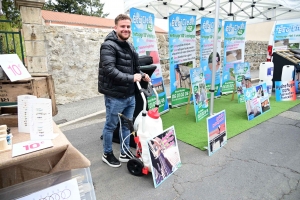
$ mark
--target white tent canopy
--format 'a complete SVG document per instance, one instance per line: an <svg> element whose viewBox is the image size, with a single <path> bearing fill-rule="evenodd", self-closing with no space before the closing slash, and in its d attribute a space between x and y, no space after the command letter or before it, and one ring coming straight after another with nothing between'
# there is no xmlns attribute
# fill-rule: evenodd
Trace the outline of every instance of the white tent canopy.
<svg viewBox="0 0 300 200"><path fill-rule="evenodd" d="M227 0L220 0L219 13L219 18L224 20L247 21L247 23L254 23L261 22L269 20L276 20L294 18L300 18L300 4L299 0ZM176 13L195 15L197 16L197 23L199 23L201 17L208 17L215 18L215 6L216 0L124 0L124 9L127 14L129 9L133 7L139 9L149 12L154 13L155 17L163 19L167 19L171 14Z"/></svg>

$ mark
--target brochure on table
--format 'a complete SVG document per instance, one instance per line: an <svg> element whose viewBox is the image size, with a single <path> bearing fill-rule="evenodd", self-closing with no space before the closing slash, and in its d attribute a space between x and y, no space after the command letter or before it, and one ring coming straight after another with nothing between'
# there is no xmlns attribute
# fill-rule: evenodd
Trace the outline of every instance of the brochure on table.
<svg viewBox="0 0 300 200"><path fill-rule="evenodd" d="M143 11L135 8L130 8L130 16L132 20L131 24L132 34L133 43L137 53L141 56L142 55L150 55L153 59L153 64L157 67L151 77L153 85L158 93L159 99L159 113L163 113L169 110L169 109L162 73L158 51L155 30L154 21L155 19L154 14ZM148 100L148 105L149 109L155 108L156 99L155 95L152 96L147 98Z"/></svg>
<svg viewBox="0 0 300 200"><path fill-rule="evenodd" d="M190 69L195 67L196 50L196 16L192 15L180 14L172 14L169 18L169 61L170 65L169 69L170 73L170 82L171 106L177 106L185 104L189 102L190 88L191 79L190 78Z"/></svg>
<svg viewBox="0 0 300 200"><path fill-rule="evenodd" d="M296 89L295 82L293 81L275 81L275 91L276 101L293 101L297 99L296 93ZM299 83L297 85L299 88Z"/></svg>
<svg viewBox="0 0 300 200"><path fill-rule="evenodd" d="M199 121L207 116L208 116L209 112L208 105L208 100L207 96L206 85L204 76L203 71L201 67L197 67L197 68L190 69L191 81L191 85L194 102L194 107L196 122L200 122Z"/></svg>
<svg viewBox="0 0 300 200"><path fill-rule="evenodd" d="M270 104L268 92L266 83L263 83L249 88L245 88L244 91L246 108L247 112L247 116L248 120L252 120L258 116L259 116L270 110Z"/></svg>
<svg viewBox="0 0 300 200"><path fill-rule="evenodd" d="M17 54L0 54L0 65L10 80L10 81L14 82L15 81L24 79L29 78L31 78L31 76L19 58Z"/></svg>
<svg viewBox="0 0 300 200"><path fill-rule="evenodd" d="M179 153L178 144L177 140L174 126L172 126L156 136L156 137L152 138L147 141L149 153L151 161L151 170L155 188L157 187L164 181L174 173L181 165L181 161Z"/></svg>
<svg viewBox="0 0 300 200"><path fill-rule="evenodd" d="M207 118L207 126L208 146L208 155L210 156L212 155L226 144L227 142L226 115L226 111L224 110L211 116Z"/></svg>
<svg viewBox="0 0 300 200"><path fill-rule="evenodd" d="M201 26L200 47L200 65L202 68L204 73L206 84L207 91L211 89L212 78L213 62L213 54L214 32L214 27L215 19L213 18L202 17L201 20ZM216 58L215 75L215 89L214 96L216 97L221 95L221 91L220 87L221 81L221 76L220 76L222 68L221 55L221 36L222 20L219 20L218 34ZM210 93L208 93L208 98L210 98Z"/></svg>

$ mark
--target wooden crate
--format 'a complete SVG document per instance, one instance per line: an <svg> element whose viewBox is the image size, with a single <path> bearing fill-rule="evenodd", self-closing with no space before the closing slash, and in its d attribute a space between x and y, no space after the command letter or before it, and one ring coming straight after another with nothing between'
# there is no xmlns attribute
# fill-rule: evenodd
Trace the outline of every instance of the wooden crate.
<svg viewBox="0 0 300 200"><path fill-rule="evenodd" d="M11 106L7 107L0 107L0 126L1 124L5 124L9 127L18 127L18 119L17 110L17 106Z"/></svg>
<svg viewBox="0 0 300 200"><path fill-rule="evenodd" d="M51 75L32 75L32 78L18 81L12 82L8 80L0 80L0 106L12 105L16 105L17 103L17 96L22 95L34 95L38 97L39 98L50 98L52 101L52 115L55 116L58 112L56 104L55 93L54 85L53 80Z"/></svg>

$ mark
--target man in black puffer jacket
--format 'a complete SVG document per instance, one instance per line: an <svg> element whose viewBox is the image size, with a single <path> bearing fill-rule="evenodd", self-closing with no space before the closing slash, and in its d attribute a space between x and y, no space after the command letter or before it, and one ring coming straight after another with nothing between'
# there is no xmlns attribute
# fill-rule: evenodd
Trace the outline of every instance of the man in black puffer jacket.
<svg viewBox="0 0 300 200"><path fill-rule="evenodd" d="M135 89L134 82L141 80L143 74L140 70L138 59L138 55L135 51L133 45L126 41L130 37L131 31L131 19L127 15L121 14L115 18L115 30L109 33L102 44L100 50L100 55L98 89L100 93L104 94L106 110L106 122L103 131L103 152L102 160L110 166L113 167L117 167L121 166L120 162L128 162L130 153L130 147L129 145L130 137L126 137L131 133L126 126L122 126L122 134L120 134L121 153L119 159L116 159L113 153L112 146L113 133L118 124L118 113L121 113L132 120L135 107ZM146 73L144 76L143 81L152 81ZM123 139L127 138L124 142L125 146L122 146Z"/></svg>

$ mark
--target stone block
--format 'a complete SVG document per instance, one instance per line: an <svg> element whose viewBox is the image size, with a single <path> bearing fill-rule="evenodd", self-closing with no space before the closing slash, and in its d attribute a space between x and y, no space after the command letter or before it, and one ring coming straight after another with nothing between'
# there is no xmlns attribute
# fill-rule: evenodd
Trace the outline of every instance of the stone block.
<svg viewBox="0 0 300 200"><path fill-rule="evenodd" d="M25 41L26 55L29 56L46 56L45 46L45 42L43 41Z"/></svg>
<svg viewBox="0 0 300 200"><path fill-rule="evenodd" d="M48 73L47 62L47 58L45 57L41 57L27 56L27 67L29 72L32 73L44 73L44 72Z"/></svg>
<svg viewBox="0 0 300 200"><path fill-rule="evenodd" d="M41 10L40 8L28 7L21 6L20 9L20 11L23 25L24 24L38 24L42 25L43 23L42 15L41 14Z"/></svg>
<svg viewBox="0 0 300 200"><path fill-rule="evenodd" d="M44 40L44 27L43 25L33 24L24 24L22 25L23 31L23 36L25 41L28 40Z"/></svg>

